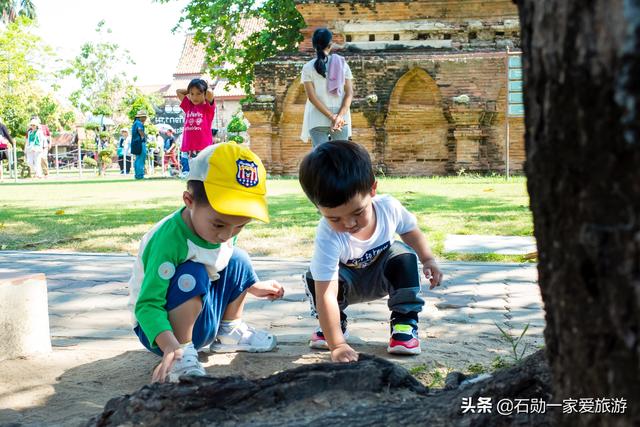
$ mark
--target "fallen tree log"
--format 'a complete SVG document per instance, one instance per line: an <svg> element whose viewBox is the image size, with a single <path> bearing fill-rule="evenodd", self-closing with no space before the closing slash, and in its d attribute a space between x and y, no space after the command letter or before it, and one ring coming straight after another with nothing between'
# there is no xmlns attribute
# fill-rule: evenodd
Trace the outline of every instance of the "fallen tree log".
<svg viewBox="0 0 640 427"><path fill-rule="evenodd" d="M464 382L465 376L459 373L448 376L447 389L429 391L401 366L377 357L362 355L359 362L347 364L327 363L303 366L282 372L263 379L250 380L239 377L212 378L208 377L184 377L179 384L156 384L145 386L133 394L112 399L107 404L102 414L89 421L88 426L143 425L153 426L170 425L233 425L290 426L313 425L383 426L394 425L421 426L550 426L549 414L516 413L502 416L496 412L495 404L501 399L535 398L551 403L549 368L541 350L516 366L496 372L488 378L471 384ZM463 398L470 398L475 404L480 396L492 399L491 413L463 412Z"/></svg>

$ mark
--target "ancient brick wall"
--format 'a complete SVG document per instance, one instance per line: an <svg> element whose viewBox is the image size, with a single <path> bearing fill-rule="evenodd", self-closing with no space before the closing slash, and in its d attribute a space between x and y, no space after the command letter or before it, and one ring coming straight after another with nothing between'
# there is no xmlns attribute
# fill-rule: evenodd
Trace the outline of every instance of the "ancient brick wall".
<svg viewBox="0 0 640 427"><path fill-rule="evenodd" d="M364 145L370 152L377 168L391 175L418 175L451 174L462 168L468 171L503 171L505 156L505 125L504 116L506 97L505 54L499 53L437 54L430 52L393 53L381 52L364 54L343 52L353 72L355 92L352 108L353 140ZM252 124L250 131L252 148L260 155L272 173L295 174L300 159L312 146L299 140L306 95L299 79L300 69L310 56L297 55L264 62L256 67L256 95L263 101L245 106L245 114ZM513 171L521 171L524 155L522 119L510 118L510 166ZM379 99L373 104L367 103L366 97L373 94Z"/></svg>
<svg viewBox="0 0 640 427"><path fill-rule="evenodd" d="M426 20L441 24L424 34L425 37L432 37L432 33L452 40L452 47L477 44L482 45L491 42L519 39L519 31L517 7L511 0L417 0L408 1L404 0L386 1L364 0L337 1L297 0L297 8L304 18L307 26L301 31L305 39L300 46L300 51L311 51L311 33L318 27L328 27L334 34L334 43L345 44L349 31L345 31L345 23L356 22L400 22ZM398 32L391 29L380 34L380 29L371 31L384 40L393 40L393 36Z"/></svg>

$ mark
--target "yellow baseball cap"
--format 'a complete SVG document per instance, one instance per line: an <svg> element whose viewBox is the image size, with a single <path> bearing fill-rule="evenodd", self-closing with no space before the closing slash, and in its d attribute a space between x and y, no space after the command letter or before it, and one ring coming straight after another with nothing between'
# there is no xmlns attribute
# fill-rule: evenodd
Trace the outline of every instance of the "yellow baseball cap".
<svg viewBox="0 0 640 427"><path fill-rule="evenodd" d="M190 169L187 180L203 181L208 200L213 209L223 214L254 218L265 223L269 222L266 194L266 171L259 157L246 147L233 143L221 143L207 147L189 162Z"/></svg>

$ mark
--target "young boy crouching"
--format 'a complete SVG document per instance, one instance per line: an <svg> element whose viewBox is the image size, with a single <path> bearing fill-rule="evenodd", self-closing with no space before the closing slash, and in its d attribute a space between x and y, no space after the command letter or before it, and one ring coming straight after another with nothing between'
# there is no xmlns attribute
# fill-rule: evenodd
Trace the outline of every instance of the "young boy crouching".
<svg viewBox="0 0 640 427"><path fill-rule="evenodd" d="M243 307L247 293L272 299L281 298L284 293L283 287L275 281L259 281L246 252L235 247L236 237L243 227L253 219L268 222L266 194L266 172L259 158L248 149L232 142L208 147L192 160L187 185L183 198L185 206L161 220L143 237L130 282L130 304L134 310L135 320L134 331L146 348L162 357L162 361L154 370L152 381L177 381L181 375L204 375L205 371L198 360L198 350L209 346L213 352L231 352L236 351L263 352L272 350L276 344L275 336L247 325L242 319Z"/></svg>
<svg viewBox="0 0 640 427"><path fill-rule="evenodd" d="M313 312L319 319L320 327L311 335L310 348L330 348L332 361L345 362L357 360L357 354L347 343L347 322L346 307L352 304L375 300L388 295L391 334L387 351L396 354L417 354L421 352L418 334L418 315L424 303L420 295L419 259L432 289L441 283L442 274L430 250L425 237L418 227L416 218L403 207L399 201L389 195L376 196L377 184L368 152L360 145L346 141L331 141L317 147L303 158L299 171L299 180L306 195L323 216L317 228L314 251L309 271L306 276L306 284ZM395 241L395 234L400 234L401 242Z"/></svg>

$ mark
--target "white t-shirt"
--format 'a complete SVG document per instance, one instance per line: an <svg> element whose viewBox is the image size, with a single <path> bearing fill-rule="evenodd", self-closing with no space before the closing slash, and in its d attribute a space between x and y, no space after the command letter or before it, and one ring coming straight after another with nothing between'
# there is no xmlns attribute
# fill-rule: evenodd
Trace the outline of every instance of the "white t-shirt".
<svg viewBox="0 0 640 427"><path fill-rule="evenodd" d="M375 196L372 200L376 216L376 229L370 238L366 240L360 240L346 232L339 233L332 229L326 218L322 218L317 228L314 251L310 268L312 276L315 281L324 281L337 280L339 263L354 268L362 268L366 267L375 261L380 253L389 248L393 242L396 234L403 234L413 230L417 227L417 220L398 200L389 195Z"/></svg>
<svg viewBox="0 0 640 427"><path fill-rule="evenodd" d="M344 93L340 96L329 93L328 88L327 79L321 75L314 69L315 58L305 64L302 69L301 79L302 83L309 82L313 83L317 97L328 109L334 113L338 112L342 104L344 97ZM323 114L307 99L305 106L301 138L304 142L308 141L310 137L309 130L321 126L328 127L332 125L330 119ZM345 80L352 80L353 76L348 64L345 60L344 72ZM345 122L349 129L349 136L351 136L351 120L350 111L348 110L344 117ZM329 62L327 62L327 73L329 68ZM333 55L329 55L330 62Z"/></svg>

